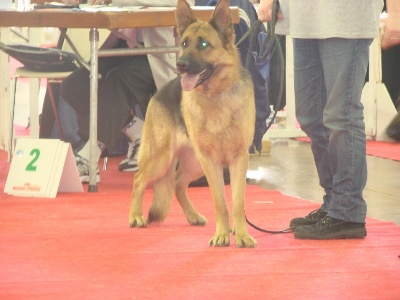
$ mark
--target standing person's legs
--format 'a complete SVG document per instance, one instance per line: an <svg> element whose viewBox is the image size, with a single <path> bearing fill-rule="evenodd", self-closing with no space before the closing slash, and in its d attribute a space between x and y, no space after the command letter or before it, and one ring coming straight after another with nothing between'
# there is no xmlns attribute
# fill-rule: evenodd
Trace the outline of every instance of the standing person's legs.
<svg viewBox="0 0 400 300"><path fill-rule="evenodd" d="M321 186L324 190L323 204L321 208L324 212L328 212L332 195L332 187L333 175L329 152L329 137L330 133L323 123L323 113L326 103L326 94L323 69L319 54L318 40L295 39L293 41L295 56L294 55L295 89L296 117L302 129L308 136L311 140L311 147Z"/></svg>
<svg viewBox="0 0 400 300"><path fill-rule="evenodd" d="M326 193L321 210L304 218L298 218L305 222L295 232L295 237L300 238L326 239L331 238L363 238L366 234L364 225L366 213L366 204L361 194L366 182L366 172L365 133L363 119L363 108L361 104L361 94L368 62L368 51L370 40L327 39L327 40L294 40L295 64L296 111L299 122L312 141L312 149L321 184ZM327 212L329 217L324 217Z"/></svg>
<svg viewBox="0 0 400 300"><path fill-rule="evenodd" d="M336 39L320 40L320 53L323 64L325 84L327 88L327 102L324 112L324 124L331 132L329 146L329 152L334 174L331 204L329 208L328 215L336 219L351 222L364 223L366 218L367 206L362 194L367 181L366 146L366 140L363 107L361 103L361 95L369 59L369 47L371 43L370 39Z"/></svg>

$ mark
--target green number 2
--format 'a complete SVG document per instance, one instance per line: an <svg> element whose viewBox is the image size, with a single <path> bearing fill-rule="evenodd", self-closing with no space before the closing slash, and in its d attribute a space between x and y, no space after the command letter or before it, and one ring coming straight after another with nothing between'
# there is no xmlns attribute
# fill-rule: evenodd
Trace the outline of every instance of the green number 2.
<svg viewBox="0 0 400 300"><path fill-rule="evenodd" d="M36 171L37 168L35 164L38 159L40 155L40 150L38 149L32 149L30 153L30 156L34 156L33 158L27 166L25 170L28 171Z"/></svg>

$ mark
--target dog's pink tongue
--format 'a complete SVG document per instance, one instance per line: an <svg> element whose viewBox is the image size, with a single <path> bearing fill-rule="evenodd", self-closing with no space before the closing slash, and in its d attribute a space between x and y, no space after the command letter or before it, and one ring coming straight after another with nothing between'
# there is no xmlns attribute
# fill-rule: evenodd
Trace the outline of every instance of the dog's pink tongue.
<svg viewBox="0 0 400 300"><path fill-rule="evenodd" d="M189 91L195 88L197 82L200 75L198 74L188 74L186 73L182 75L181 82L182 89L185 91Z"/></svg>

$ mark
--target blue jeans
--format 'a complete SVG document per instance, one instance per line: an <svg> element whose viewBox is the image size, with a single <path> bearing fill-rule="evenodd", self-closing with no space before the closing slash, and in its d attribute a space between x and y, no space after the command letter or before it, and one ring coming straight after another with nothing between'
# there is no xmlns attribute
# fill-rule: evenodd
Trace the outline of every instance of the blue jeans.
<svg viewBox="0 0 400 300"><path fill-rule="evenodd" d="M311 138L311 147L321 185L325 192L322 208L330 216L336 219L353 222L364 223L366 218L367 206L362 194L367 178L365 126L361 101L361 94L365 79L369 57L369 49L372 39L353 39L331 38L329 39L294 39L294 73L296 108L296 115L301 128Z"/></svg>

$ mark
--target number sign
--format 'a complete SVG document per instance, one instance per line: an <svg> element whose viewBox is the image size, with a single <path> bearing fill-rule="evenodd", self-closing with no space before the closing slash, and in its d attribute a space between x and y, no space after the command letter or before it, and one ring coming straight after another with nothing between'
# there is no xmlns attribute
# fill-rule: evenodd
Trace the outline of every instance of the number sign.
<svg viewBox="0 0 400 300"><path fill-rule="evenodd" d="M64 192L83 192L83 188L81 183L79 177L74 158L70 144L54 139L40 139L20 138L17 142L6 184L4 192L11 195L20 196L43 197L55 198L57 191Z"/></svg>

